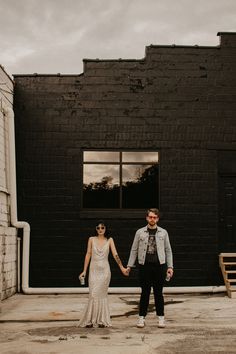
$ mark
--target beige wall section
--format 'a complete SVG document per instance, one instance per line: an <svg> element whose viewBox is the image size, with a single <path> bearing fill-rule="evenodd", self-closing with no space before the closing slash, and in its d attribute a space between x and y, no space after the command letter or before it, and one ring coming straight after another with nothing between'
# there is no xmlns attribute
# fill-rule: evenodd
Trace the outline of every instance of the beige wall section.
<svg viewBox="0 0 236 354"><path fill-rule="evenodd" d="M10 208L9 201L9 190L8 179L9 174L8 172L9 168L8 161L8 123L6 118L3 113L3 106L12 107L13 103L13 82L1 66L0 67L0 299L2 300L12 295L16 292L17 280L17 230L10 226L10 216L9 212Z"/></svg>
<svg viewBox="0 0 236 354"><path fill-rule="evenodd" d="M1 244L0 242L1 262L1 289L2 287L1 296L1 300L11 296L16 292L17 276L17 232L15 228L11 227L0 227L0 236Z"/></svg>

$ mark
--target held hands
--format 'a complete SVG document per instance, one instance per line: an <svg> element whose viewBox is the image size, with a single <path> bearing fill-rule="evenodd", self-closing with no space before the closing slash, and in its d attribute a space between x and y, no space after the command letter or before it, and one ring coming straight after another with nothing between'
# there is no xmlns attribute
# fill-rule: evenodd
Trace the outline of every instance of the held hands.
<svg viewBox="0 0 236 354"><path fill-rule="evenodd" d="M128 267L126 268L122 266L120 269L121 269L121 273L122 272L124 276L129 276L129 271L131 270L128 270Z"/></svg>
<svg viewBox="0 0 236 354"><path fill-rule="evenodd" d="M127 266L126 271L127 276L129 276L129 272L130 274L131 269L132 268L128 267Z"/></svg>

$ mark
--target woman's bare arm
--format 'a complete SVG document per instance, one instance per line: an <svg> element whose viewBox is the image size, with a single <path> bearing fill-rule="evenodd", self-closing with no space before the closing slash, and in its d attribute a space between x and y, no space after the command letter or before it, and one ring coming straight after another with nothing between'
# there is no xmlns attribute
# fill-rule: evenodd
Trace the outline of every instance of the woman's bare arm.
<svg viewBox="0 0 236 354"><path fill-rule="evenodd" d="M90 237L88 241L87 250L85 257L84 263L84 267L83 271L80 275L80 277L86 276L87 271L89 263L91 258L92 248L92 237Z"/></svg>
<svg viewBox="0 0 236 354"><path fill-rule="evenodd" d="M113 257L121 270L124 275L127 275L127 271L126 268L123 267L122 261L121 261L116 249L115 244L113 238L110 238L110 246Z"/></svg>

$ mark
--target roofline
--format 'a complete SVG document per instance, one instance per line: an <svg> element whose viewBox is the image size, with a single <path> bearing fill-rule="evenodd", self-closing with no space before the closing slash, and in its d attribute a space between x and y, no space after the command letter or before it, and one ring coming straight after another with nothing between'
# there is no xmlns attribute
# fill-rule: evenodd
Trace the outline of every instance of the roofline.
<svg viewBox="0 0 236 354"><path fill-rule="evenodd" d="M203 49L220 49L220 45L214 46L209 46L191 45L174 45L176 44L168 45L155 45L151 44L145 47L146 48L184 48ZM144 60L146 58L136 59L125 59L121 58L115 59L101 59L97 58L93 59L89 58L85 58L84 57L83 62L139 62Z"/></svg>
<svg viewBox="0 0 236 354"><path fill-rule="evenodd" d="M83 75L85 73L75 74L60 74L62 73L52 74L38 73L35 73L31 74L13 74L14 79L16 77L26 77L24 76L31 77L42 77L40 76L47 77L78 77Z"/></svg>
<svg viewBox="0 0 236 354"><path fill-rule="evenodd" d="M113 59L101 59L97 58L95 59L85 58L84 57L83 62L109 62L107 61L112 62L134 62L134 61L138 62L144 60L144 59L140 58L142 59L129 59L131 58L127 59L128 58L124 59L123 58Z"/></svg>
<svg viewBox="0 0 236 354"><path fill-rule="evenodd" d="M190 45L178 45L174 44L170 45L155 45L151 44L145 47L145 54L148 48L182 48L203 49L217 49L217 50L221 48L221 45L212 46ZM43 74L38 73L28 74L12 74L13 78L16 77L38 77L36 76L45 77L71 77L82 76L85 72L78 74L63 74L59 73L55 74ZM146 58L146 54L145 57L140 59L124 59L120 58L116 59L101 59L97 58L95 59L85 58L82 60L84 63L89 62L143 62ZM222 31L217 33L217 36L226 35L236 35L236 32L227 32ZM5 72L4 68L1 67L4 71ZM10 77L9 78L12 80Z"/></svg>
<svg viewBox="0 0 236 354"><path fill-rule="evenodd" d="M0 64L0 67L2 70L11 81L14 85L14 82L10 75L6 72L5 68Z"/></svg>
<svg viewBox="0 0 236 354"><path fill-rule="evenodd" d="M191 45L178 45L174 44L170 45L155 45L151 44L145 47L146 48L184 48L203 49L220 49L220 45L212 46ZM125 59L121 58L115 59L101 59L97 58L93 59L89 58L85 58L84 57L83 62L120 62L118 61L127 62L133 62L138 61L136 62L142 61L146 58L136 59Z"/></svg>
<svg viewBox="0 0 236 354"><path fill-rule="evenodd" d="M218 31L217 36L224 35L236 35L236 32L229 32L225 31L227 32L222 31L224 32L219 32Z"/></svg>
<svg viewBox="0 0 236 354"><path fill-rule="evenodd" d="M145 53L148 48L192 48L197 50L198 49L220 49L220 45L214 46L209 46L189 45L174 45L176 44L168 45L155 45L151 44L145 47ZM96 59L86 58L82 59L83 63L92 62L144 62L146 58L146 54L144 58L136 59L132 59L128 58L124 59L123 58L113 59L104 59L94 58ZM55 74L35 73L31 74L13 74L13 77L26 77L24 76L31 77L69 77L82 76L85 72L78 74L63 74L59 73Z"/></svg>
<svg viewBox="0 0 236 354"><path fill-rule="evenodd" d="M146 47L156 48L156 47L173 48L191 48L195 49L193 48L200 49L214 49L214 48L218 49L220 47L219 45L213 46L208 46L196 45L198 44L194 45L178 45L174 44L170 45L155 45L151 44L148 46Z"/></svg>

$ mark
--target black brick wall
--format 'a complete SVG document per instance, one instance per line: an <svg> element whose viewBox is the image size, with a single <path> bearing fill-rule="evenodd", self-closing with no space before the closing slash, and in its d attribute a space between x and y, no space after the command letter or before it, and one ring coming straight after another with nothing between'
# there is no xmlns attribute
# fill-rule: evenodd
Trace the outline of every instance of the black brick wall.
<svg viewBox="0 0 236 354"><path fill-rule="evenodd" d="M141 60L84 60L84 73L80 75L15 75L15 106L19 218L31 223L31 246L30 285L44 287L57 286L78 286L77 275L82 269L88 236L92 235L97 213L90 215L81 210L81 169L82 149L142 149L159 150L161 158L160 189L160 206L163 216L160 224L169 231L174 254L175 278L171 285L211 285L221 283L218 265L218 174L217 157L218 151L236 150L235 112L236 108L236 35L232 33L220 33L221 45L217 47L150 46L146 48L145 58ZM134 213L121 213L108 211L100 213L111 227L121 258L126 264L135 230L145 224L145 215ZM136 270L129 278L122 278L115 264L111 260L113 277L111 285L138 286Z"/></svg>

